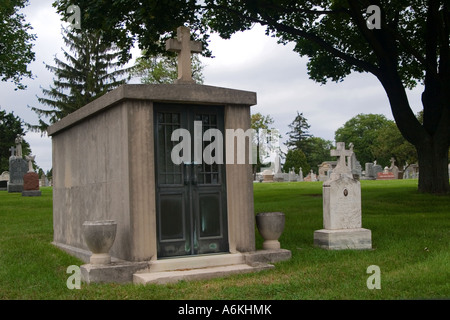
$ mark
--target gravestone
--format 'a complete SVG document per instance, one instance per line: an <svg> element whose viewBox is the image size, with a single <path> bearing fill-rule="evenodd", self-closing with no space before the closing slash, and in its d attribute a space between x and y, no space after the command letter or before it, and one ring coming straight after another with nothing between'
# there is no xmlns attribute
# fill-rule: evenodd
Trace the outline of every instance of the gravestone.
<svg viewBox="0 0 450 320"><path fill-rule="evenodd" d="M389 168L389 171L393 173L394 177L394 179L399 179L399 173L400 175L399 169L395 164L395 158L392 157L390 161L391 161L391 164Z"/></svg>
<svg viewBox="0 0 450 320"><path fill-rule="evenodd" d="M24 175L23 180L23 187L22 196L31 197L37 196L41 196L41 192L39 189L39 178L38 174L34 171L32 162L34 161L35 157L36 156L26 156L26 158L28 162L28 172Z"/></svg>
<svg viewBox="0 0 450 320"><path fill-rule="evenodd" d="M374 164L372 163L366 163L365 166L365 175L364 179L367 180L373 180L377 177L375 177L373 168Z"/></svg>
<svg viewBox="0 0 450 320"><path fill-rule="evenodd" d="M28 171L28 166L27 161L22 158L22 149L21 144L23 140L21 136L17 135L15 142L16 142L16 147L11 147L9 150L11 151L11 155L9 159L9 168L10 178L7 187L8 192L12 193L21 192L23 191L23 185L24 181L23 180L24 176Z"/></svg>
<svg viewBox="0 0 450 320"><path fill-rule="evenodd" d="M346 162L346 158L351 156L352 150L345 150L345 143L338 142L336 148L330 151L330 155L338 157L338 161L328 181L324 182L323 187L323 229L314 232L314 244L319 247L332 250L347 249L371 249L371 231L367 229L362 228L361 213L361 189L360 182L354 178L350 167Z"/></svg>
<svg viewBox="0 0 450 320"><path fill-rule="evenodd" d="M49 181L45 174L42 174L42 175L39 180L39 184L41 187L45 187L49 186Z"/></svg>
<svg viewBox="0 0 450 320"><path fill-rule="evenodd" d="M298 181L304 181L303 172L301 166L299 169L299 174Z"/></svg>
<svg viewBox="0 0 450 320"><path fill-rule="evenodd" d="M7 186L9 179L10 176L8 171L4 171L0 176L0 191L5 191L7 190Z"/></svg>
<svg viewBox="0 0 450 320"><path fill-rule="evenodd" d="M274 182L274 174L272 170L268 169L267 169L262 172L263 180L263 182Z"/></svg>
<svg viewBox="0 0 450 320"><path fill-rule="evenodd" d="M378 176L378 173L382 173L384 171L381 165L377 164L376 160L375 162L374 160L373 170L372 168L373 171L373 175L376 180Z"/></svg>
<svg viewBox="0 0 450 320"><path fill-rule="evenodd" d="M357 180L358 180L361 178L362 174L362 168L360 162L357 160L356 155L353 150L353 145L351 142L350 146L350 150L352 153L350 157L349 155L348 162L350 167L354 178Z"/></svg>
<svg viewBox="0 0 450 320"><path fill-rule="evenodd" d="M110 250L112 265L100 267L82 266L83 278L95 281L119 267L127 282L139 277L134 272L142 268L149 273L169 270L207 268L219 263L244 265L247 272L257 268L246 264L247 254L256 252L255 241L255 218L253 196L251 135L239 134L251 131L250 105L256 105L256 93L246 91L195 84L191 77L190 54L199 50L190 40L185 28L180 27L177 39L168 41L166 47L179 53L178 78L175 84L126 84L107 93L49 127L48 135L52 137L53 157L53 244L88 263L91 254L82 235L82 226L85 221L100 220L113 220L118 224L115 240ZM223 162L207 163L204 158L207 148L220 140L217 131L221 133L226 146L214 150L224 150ZM182 161L174 161L173 154L182 145ZM193 141L193 149L184 149L184 141ZM217 134L214 141L205 133L212 130ZM187 139L183 134L188 134L195 139ZM111 275L108 281L116 281Z"/></svg>
<svg viewBox="0 0 450 320"><path fill-rule="evenodd" d="M384 171L382 172L378 172L377 175L377 180L391 180L395 179L394 173L390 171L388 167L385 167Z"/></svg>
<svg viewBox="0 0 450 320"><path fill-rule="evenodd" d="M295 172L295 168L293 166L289 172L289 178L288 176L289 182L294 182L298 181L298 176Z"/></svg>

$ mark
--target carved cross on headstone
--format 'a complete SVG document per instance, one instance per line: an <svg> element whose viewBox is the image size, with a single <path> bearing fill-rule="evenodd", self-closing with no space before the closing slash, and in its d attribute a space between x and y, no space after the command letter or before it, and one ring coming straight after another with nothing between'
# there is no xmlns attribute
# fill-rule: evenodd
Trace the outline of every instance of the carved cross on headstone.
<svg viewBox="0 0 450 320"><path fill-rule="evenodd" d="M174 83L181 84L185 84L196 83L192 78L191 57L191 53L202 53L202 43L197 41L190 41L190 28L183 26L177 27L177 39L170 39L166 41L166 50L178 53L178 78Z"/></svg>
<svg viewBox="0 0 450 320"><path fill-rule="evenodd" d="M334 149L330 150L330 155L338 157L338 162L336 166L333 171L333 174L350 173L351 175L351 169L347 166L346 161L346 157L350 157L353 153L353 150L345 150L345 143L343 142L337 142L336 147L336 149Z"/></svg>
<svg viewBox="0 0 450 320"><path fill-rule="evenodd" d="M9 147L9 151L11 152L11 157L15 156L15 151L16 149L13 145L10 149Z"/></svg>

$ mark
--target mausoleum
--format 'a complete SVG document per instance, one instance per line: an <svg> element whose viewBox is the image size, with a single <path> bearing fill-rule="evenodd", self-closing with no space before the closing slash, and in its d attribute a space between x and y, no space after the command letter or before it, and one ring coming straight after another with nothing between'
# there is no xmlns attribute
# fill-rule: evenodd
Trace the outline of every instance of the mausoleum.
<svg viewBox="0 0 450 320"><path fill-rule="evenodd" d="M54 244L88 262L90 253L82 236L82 226L85 221L100 220L114 220L117 224L116 237L110 251L113 261L122 261L152 269L151 265L162 260L173 261L186 268L189 260L167 259L201 257L200 267L210 266L218 254L225 255L223 259L245 264L244 253L255 252L255 216L253 204L252 166L250 162L251 140L241 135L229 135L229 129L233 132L244 132L250 128L250 107L256 104L256 93L246 91L195 84L189 77L185 78L182 73L176 84L154 85L124 85L110 92L71 114L49 128L47 133L52 137L53 155L53 192ZM201 156L218 138L213 139L206 133L211 128L223 133L224 145L232 145L223 162L219 161L208 164ZM174 147L182 143L192 147L192 154L187 154L183 149L182 162L176 165L173 160ZM192 137L192 141L182 141L174 132L181 128ZM237 146L242 138L246 139L245 150ZM246 160L243 164L238 161L243 152ZM200 147L200 161L196 158ZM223 151L216 149L215 155Z"/></svg>

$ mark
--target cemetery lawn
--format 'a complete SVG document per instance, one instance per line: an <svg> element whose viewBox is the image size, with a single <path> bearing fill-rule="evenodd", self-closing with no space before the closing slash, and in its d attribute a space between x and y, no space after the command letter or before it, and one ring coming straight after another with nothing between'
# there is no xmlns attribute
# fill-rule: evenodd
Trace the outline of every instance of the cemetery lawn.
<svg viewBox="0 0 450 320"><path fill-rule="evenodd" d="M292 260L276 263L276 268L258 273L233 276L205 281L188 282L166 285L154 285L82 284L80 290L69 290L65 284L69 276L66 272L68 265L83 265L81 261L61 251L52 245L52 188L42 188L42 197L23 197L19 194L9 194L5 191L0 191L0 299L199 299L257 299L284 299L433 299L450 298L450 197L421 194L417 192L417 180L393 180L389 181L362 181L362 213L363 227L371 230L373 250L359 251L329 251L313 247L313 232L322 228L322 182L278 183L258 183L254 185L255 203L255 213L269 211L280 211L286 214L286 228L280 239L282 247L292 251ZM367 274L367 268L372 265L380 266L381 289L368 290L367 281L372 274ZM257 248L261 248L262 240L257 232Z"/></svg>

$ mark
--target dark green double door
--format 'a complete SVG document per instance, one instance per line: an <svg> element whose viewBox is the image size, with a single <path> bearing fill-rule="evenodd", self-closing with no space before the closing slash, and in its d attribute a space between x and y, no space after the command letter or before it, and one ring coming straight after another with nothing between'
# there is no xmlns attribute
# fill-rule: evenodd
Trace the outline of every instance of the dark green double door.
<svg viewBox="0 0 450 320"><path fill-rule="evenodd" d="M203 141L203 134L209 129L217 129L224 133L224 120L223 107L217 106L203 106L156 104L154 109L156 190L157 227L158 247L158 257L166 257L228 252L228 238L226 196L225 165L218 163L208 164L204 161L194 161L194 150L199 150L199 142L202 153L211 141ZM192 150L184 149L178 154L183 155L183 161L177 165L173 158L173 151L186 137L188 131ZM178 129L184 129L184 134L183 138L175 138L172 142L172 133ZM184 152L190 153L187 157Z"/></svg>

